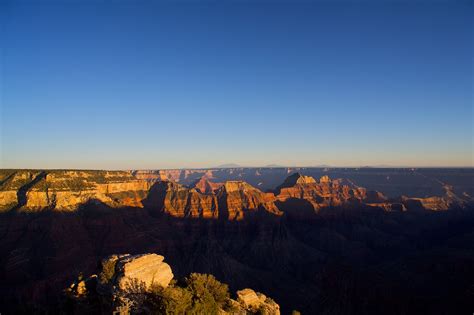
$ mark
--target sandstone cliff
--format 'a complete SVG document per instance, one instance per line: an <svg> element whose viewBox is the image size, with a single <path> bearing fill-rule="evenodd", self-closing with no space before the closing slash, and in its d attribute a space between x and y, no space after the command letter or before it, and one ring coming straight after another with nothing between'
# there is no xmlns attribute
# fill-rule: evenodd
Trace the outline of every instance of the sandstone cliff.
<svg viewBox="0 0 474 315"><path fill-rule="evenodd" d="M123 207L127 206L142 207L141 201L145 198L152 182L135 178L130 172L120 171L49 171L45 172L19 171L4 182L0 194L0 208L5 211L15 207L20 211L38 211L46 209L52 210L69 211L77 210L79 206L89 202L102 203L112 207Z"/></svg>
<svg viewBox="0 0 474 315"><path fill-rule="evenodd" d="M149 194L150 196L146 201L146 205L152 208L157 208L165 213L175 217L206 218L218 218L228 220L242 220L247 213L254 213L258 211L266 212L277 215L282 215L275 204L276 198L272 193L265 193L244 182L234 181L230 181L223 184L216 190L210 193L202 193L194 188L189 188L170 181L163 181L155 184L151 189Z"/></svg>
<svg viewBox="0 0 474 315"><path fill-rule="evenodd" d="M16 171L12 170L12 171L5 170L0 172L0 211L6 211L18 206L18 195L23 189L23 193L28 188L29 184L33 184L35 179L42 173L39 171Z"/></svg>
<svg viewBox="0 0 474 315"><path fill-rule="evenodd" d="M230 220L242 220L247 214L261 210L276 215L281 215L282 213L275 204L276 198L272 193L265 193L242 181L228 181L218 190L217 195L219 201L219 205L222 210L226 212L225 217Z"/></svg>
<svg viewBox="0 0 474 315"><path fill-rule="evenodd" d="M146 205L152 208L157 208L165 213L175 217L208 218L217 218L219 214L217 198L215 195L202 194L193 188L188 188L174 182L168 181L163 181L155 184L150 191Z"/></svg>
<svg viewBox="0 0 474 315"><path fill-rule="evenodd" d="M205 194L211 194L213 193L221 187L223 186L223 183L210 181L207 176L202 176L201 178L194 183L191 187L195 188L198 191Z"/></svg>
<svg viewBox="0 0 474 315"><path fill-rule="evenodd" d="M456 207L464 207L473 201L469 195L457 196L451 186L445 186L446 191L445 195L422 198L412 197L405 197L390 199L380 192L367 190L346 179L331 179L326 175L317 180L312 177L295 173L286 178L282 184L276 188L275 193L264 192L241 180L216 181L216 171L210 170L122 171L66 171L2 170L0 174L0 211L40 211L44 210L65 211L75 211L85 204L101 204L111 208L132 207L141 208L147 206L160 209L164 213L177 217L206 218L234 220L241 220L248 214L260 212L281 215L281 203L294 204L295 200L310 205L314 212L331 207L378 207L386 211L425 210L446 210ZM177 182L191 181L190 187ZM254 171L253 175L257 174L261 175L260 171ZM239 178L241 173L231 175Z"/></svg>
<svg viewBox="0 0 474 315"><path fill-rule="evenodd" d="M287 178L283 184L277 188L277 199L284 202L290 199L303 199L311 203L315 211L325 207L333 207L349 205L355 205L363 203L367 198L367 193L366 189L348 183L344 184L342 180L331 180L328 176L324 176L317 182L314 178L295 173ZM370 193L371 198L377 196L382 200L386 200L381 193Z"/></svg>

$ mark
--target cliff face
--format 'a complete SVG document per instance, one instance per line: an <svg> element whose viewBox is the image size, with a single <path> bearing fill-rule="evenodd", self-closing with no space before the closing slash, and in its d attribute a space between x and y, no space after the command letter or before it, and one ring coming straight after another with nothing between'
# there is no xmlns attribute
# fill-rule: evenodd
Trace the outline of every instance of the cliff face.
<svg viewBox="0 0 474 315"><path fill-rule="evenodd" d="M123 207L128 206L143 207L141 202L146 196L152 184L151 181L137 179L128 172L122 171L55 171L41 172L19 171L4 181L0 195L0 208L5 211L15 207L21 211L39 211L45 209L67 211L77 210L80 205L90 202L103 203L112 207Z"/></svg>
<svg viewBox="0 0 474 315"><path fill-rule="evenodd" d="M207 218L231 220L242 220L247 213L259 211L259 210L273 214L280 215L281 213L275 205L276 197L270 193L264 193L248 184L244 182L229 181L224 184L214 192L208 193L202 193L193 188L188 188L179 184L169 181L163 181L155 184L150 190L149 197L146 201L146 205L159 210L174 217Z"/></svg>
<svg viewBox="0 0 474 315"><path fill-rule="evenodd" d="M213 193L221 187L223 186L223 183L219 183L210 181L206 176L203 176L191 186L195 188L195 189L202 193L208 194L212 194Z"/></svg>
<svg viewBox="0 0 474 315"><path fill-rule="evenodd" d="M21 188L26 186L30 183L40 174L40 171L0 171L0 211L5 211L18 206L18 199L17 195Z"/></svg>
<svg viewBox="0 0 474 315"><path fill-rule="evenodd" d="M225 217L230 220L241 220L249 213L260 210L271 213L275 215L281 215L282 213L275 204L276 198L272 193L265 193L242 181L228 181L221 187L217 193L220 207L225 210Z"/></svg>
<svg viewBox="0 0 474 315"><path fill-rule="evenodd" d="M217 197L213 195L202 194L192 188L191 189L170 181L163 181L155 184L150 191L150 196L146 203L152 208L157 208L165 213L175 217L208 218L217 218L219 213L218 212Z"/></svg>
<svg viewBox="0 0 474 315"><path fill-rule="evenodd" d="M342 180L332 180L327 176L322 177L318 182L311 177L306 176L296 173L289 177L282 185L277 188L277 199L283 202L292 199L303 199L311 203L311 204L316 211L322 208L332 206L337 206L361 204L366 200L368 195L366 189L349 184L343 184ZM381 193L375 192L370 194L371 198L377 196L382 201L386 199Z"/></svg>
<svg viewBox="0 0 474 315"><path fill-rule="evenodd" d="M237 180L214 182L214 174L211 170L166 171L13 171L0 171L0 211L40 211L46 209L60 211L76 211L82 205L90 203L103 204L111 208L130 207L143 208L146 204L174 217L209 218L218 218L230 220L241 220L248 214L261 211L275 215L282 215L280 205L284 203L292 203L292 207L298 208L297 200L302 204L309 204L314 212L330 207L358 207L363 206L378 207L388 211L397 211L427 209L434 210L445 210L458 206L462 206L468 202L468 197L458 197L452 190L448 190L445 196L438 196L425 198L403 197L390 200L380 192L367 190L357 186L349 180L331 179L327 176L322 176L319 180L296 173L291 175L272 193L262 191L243 181ZM178 180L196 178L190 188L178 183L170 178Z"/></svg>

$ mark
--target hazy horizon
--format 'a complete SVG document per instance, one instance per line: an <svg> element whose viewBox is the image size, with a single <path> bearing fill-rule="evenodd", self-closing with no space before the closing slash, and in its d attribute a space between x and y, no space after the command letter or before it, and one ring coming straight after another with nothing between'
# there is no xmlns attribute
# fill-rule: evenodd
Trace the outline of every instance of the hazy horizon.
<svg viewBox="0 0 474 315"><path fill-rule="evenodd" d="M221 2L134 2L126 0L112 3L91 0L84 2L51 1L40 5L27 1L1 1L0 12L2 45L0 67L0 168L59 169L153 169L208 168L227 163L256 167L272 164L296 167L327 164L333 167L474 167L472 68L473 45L472 2L416 1L356 2Z"/></svg>
<svg viewBox="0 0 474 315"><path fill-rule="evenodd" d="M174 167L168 168L164 167L162 168L158 167L146 168L79 168L75 167L69 168L29 168L31 167L23 168L2 168L0 169L25 170L52 170L93 171L141 171L172 170L189 170L193 169L197 170L204 169L216 169L261 168L307 168L322 169L326 168L331 169L366 169L364 168L373 169L412 169L410 168L419 169L469 169L474 168L473 166L431 166L413 165L409 166L405 165L372 165L348 166L342 165L338 166L334 165L243 165L237 164L233 166L218 165L203 167Z"/></svg>

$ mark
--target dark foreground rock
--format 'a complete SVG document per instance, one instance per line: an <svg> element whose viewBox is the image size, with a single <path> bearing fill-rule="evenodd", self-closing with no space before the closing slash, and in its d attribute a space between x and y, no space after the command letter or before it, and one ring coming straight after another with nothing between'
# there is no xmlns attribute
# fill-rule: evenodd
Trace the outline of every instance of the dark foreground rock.
<svg viewBox="0 0 474 315"><path fill-rule="evenodd" d="M150 254L132 255L127 254L123 255L112 255L102 261L99 275L92 275L85 279L81 276L65 290L67 299L60 310L69 313L107 313L114 312L122 314L201 314L240 315L255 314L280 315L280 306L272 299L260 293L248 288L237 291L237 299L232 299L228 291L228 286L218 281L211 275L193 273L179 283L175 280L170 283L173 277L172 271L169 265L163 262L164 257L156 254Z"/></svg>

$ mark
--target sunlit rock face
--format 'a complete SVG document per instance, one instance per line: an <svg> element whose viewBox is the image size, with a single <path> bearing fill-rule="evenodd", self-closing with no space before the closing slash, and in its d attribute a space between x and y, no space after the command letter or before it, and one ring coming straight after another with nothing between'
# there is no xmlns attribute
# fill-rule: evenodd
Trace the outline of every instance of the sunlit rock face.
<svg viewBox="0 0 474 315"><path fill-rule="evenodd" d="M203 176L191 186L201 193L207 194L211 194L215 192L217 190L224 185L223 183L215 182L210 181L206 176Z"/></svg>
<svg viewBox="0 0 474 315"><path fill-rule="evenodd" d="M32 172L18 171L4 183L5 189L1 191L3 208L7 210L6 204L14 204L19 211L39 211L47 209L61 211L75 211L82 205L90 202L104 204L111 207L143 207L141 202L145 197L153 182L135 178L130 172L122 171L50 171ZM13 190L16 196L14 201Z"/></svg>
<svg viewBox="0 0 474 315"><path fill-rule="evenodd" d="M367 201L369 195L376 203L385 201L386 199L380 192L367 192L365 188L358 187L349 182L345 182L342 180L331 180L328 176L324 176L318 181L311 177L295 173L287 178L283 184L278 187L276 191L278 200L283 202L292 199L301 199L310 203L313 207L315 211L325 207L332 207L352 205L357 205Z"/></svg>
<svg viewBox="0 0 474 315"><path fill-rule="evenodd" d="M188 188L179 184L169 181L164 181L155 184L155 186L150 189L148 204L151 208L156 208L169 215L182 218L186 217L193 218L217 218L219 213L218 208L217 197L214 195L202 194L193 188Z"/></svg>
<svg viewBox="0 0 474 315"><path fill-rule="evenodd" d="M41 172L39 171L10 171L6 170L0 173L0 211L7 211L14 207L18 206L18 199L17 195L19 190L26 186L34 180Z"/></svg>
<svg viewBox="0 0 474 315"><path fill-rule="evenodd" d="M126 256L128 255L118 257L115 266L115 283L120 289L125 290L135 282L143 284L147 290L153 286L151 285L158 285L162 287L167 287L170 282L173 278L173 274L170 266L164 262L164 257L156 254L141 254L143 255Z"/></svg>
<svg viewBox="0 0 474 315"><path fill-rule="evenodd" d="M272 193L265 193L250 185L241 181L228 181L221 187L217 193L217 196L219 200L219 206L221 209L223 217L229 220L241 220L249 213L259 211L259 210L277 215L281 215L282 213L275 204L276 198Z"/></svg>
<svg viewBox="0 0 474 315"><path fill-rule="evenodd" d="M188 188L179 184L169 181L163 181L156 184L150 191L147 203L151 208L156 208L167 214L175 217L204 218L209 218L231 220L241 220L245 217L246 213L261 211L277 215L282 215L275 204L276 198L272 193L265 193L244 182L230 181L223 184L215 190L209 193L202 193L194 188Z"/></svg>
<svg viewBox="0 0 474 315"><path fill-rule="evenodd" d="M280 204L285 202L298 200L305 204L309 204L316 213L322 208L339 207L354 207L365 206L378 207L386 211L425 210L446 210L457 207L464 207L473 203L473 199L466 193L459 195L452 186L444 185L445 194L439 196L387 198L382 192L366 189L358 186L348 179L331 179L327 174L318 179L295 172L289 176L272 192L264 192L242 180L232 180L220 181L215 177L234 178L242 178L245 173L243 169L229 170L187 170L133 171L69 171L1 170L0 175L0 212L13 210L30 212L48 210L73 212L89 204L113 208L133 207L138 208L150 207L175 217L180 217L235 220L241 220L248 214L260 212L276 215L282 215ZM271 170L253 170L251 178L262 177L264 173ZM191 182L187 186L180 182ZM284 170L276 170L277 174Z"/></svg>

